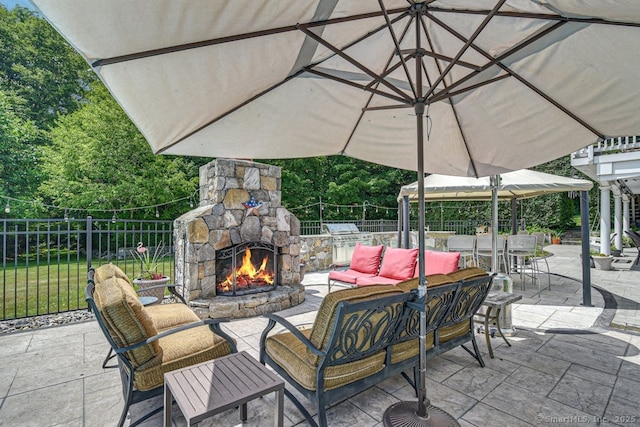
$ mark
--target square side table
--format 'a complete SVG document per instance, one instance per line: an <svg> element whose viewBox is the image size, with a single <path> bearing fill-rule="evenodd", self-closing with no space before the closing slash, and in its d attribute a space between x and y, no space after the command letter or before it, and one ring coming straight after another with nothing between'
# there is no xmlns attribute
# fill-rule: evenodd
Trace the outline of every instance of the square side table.
<svg viewBox="0 0 640 427"><path fill-rule="evenodd" d="M276 392L275 427L283 427L283 417L284 380L261 364L247 353L243 351L188 367L165 373L164 404L164 426L171 426L171 413L172 399L175 399L187 422L187 426L201 421L205 418L235 407L239 406L241 421L247 421L247 402L272 392Z"/></svg>

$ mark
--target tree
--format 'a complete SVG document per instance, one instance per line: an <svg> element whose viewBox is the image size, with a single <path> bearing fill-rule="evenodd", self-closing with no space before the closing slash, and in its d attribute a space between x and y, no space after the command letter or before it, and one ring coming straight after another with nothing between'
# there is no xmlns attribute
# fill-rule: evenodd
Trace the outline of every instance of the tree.
<svg viewBox="0 0 640 427"><path fill-rule="evenodd" d="M0 90L0 195L13 198L18 198L35 190L40 179L38 167L42 140L42 134L31 121L23 120L15 114L7 96ZM23 204L15 203L11 207L10 217L22 216L26 215L30 207ZM9 216L2 211L4 217Z"/></svg>
<svg viewBox="0 0 640 427"><path fill-rule="evenodd" d="M17 7L10 11L0 5L0 87L11 100L15 113L24 119L30 119L39 127L44 129L53 125L55 118L62 114L70 113L79 107L89 83L96 80L95 74L89 70L88 65L48 23L27 8Z"/></svg>
<svg viewBox="0 0 640 427"><path fill-rule="evenodd" d="M88 96L88 102L80 109L59 119L56 126L51 132L52 145L46 148L43 167L46 178L40 187L40 191L46 203L71 209L70 215L77 209L97 217L110 218L114 214L119 217L147 219L157 214L163 219L173 219L189 210L189 197L195 194L198 187L198 166L206 161L183 157L165 156L155 156L142 136L102 85L94 84ZM157 206L186 197L181 203ZM146 206L152 206L146 209L133 209Z"/></svg>
<svg viewBox="0 0 640 427"><path fill-rule="evenodd" d="M323 213L323 219L353 219L362 215L362 208L365 201L372 207L367 210L366 219L395 219L397 203L396 199L399 187L415 179L415 172L396 169L341 156L311 158L287 160L268 160L267 163L282 167L282 204L292 210L301 220L319 219L319 202L321 197L324 206L328 207ZM345 206L354 206L355 213ZM388 207L392 209L382 209L378 207ZM295 208L309 207L304 209ZM343 206L341 210L338 206Z"/></svg>

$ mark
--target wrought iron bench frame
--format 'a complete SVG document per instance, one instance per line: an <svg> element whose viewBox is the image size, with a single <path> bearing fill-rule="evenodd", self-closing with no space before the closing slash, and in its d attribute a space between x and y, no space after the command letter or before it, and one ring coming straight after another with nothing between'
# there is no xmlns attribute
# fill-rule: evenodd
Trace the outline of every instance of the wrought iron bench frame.
<svg viewBox="0 0 640 427"><path fill-rule="evenodd" d="M327 426L326 407L344 400L392 376L402 374L415 390L419 373L419 352L403 361L392 362L393 346L413 339L419 345L419 311L424 310L427 314L427 333L434 332L434 345L426 351L428 360L460 345L475 358L481 366L485 365L476 343L473 322L473 316L488 294L493 277L488 275L429 288L425 299L418 301L416 291L384 296L369 300L356 302L343 301L338 304L329 342L325 350L317 348L297 327L276 314L264 315L269 321L260 338L260 362L271 367L301 394L310 400L317 407L319 426ZM385 362L381 370L369 376L330 390L317 386L315 391L302 386L281 366L266 353L265 341L276 324L281 325L305 345L308 351L321 358L316 369L316 385L324 384L325 370L329 367L363 359L379 351L385 351ZM462 322L469 322L465 333L441 342L438 328L458 325ZM395 320L384 323L382 331L367 325L367 318L384 310ZM376 335L381 337L375 345L363 352L356 348L362 341L352 339L359 333L366 337ZM311 414L285 386L285 393L312 426L318 426ZM349 324L354 326L350 328L339 328L350 315ZM413 368L414 378L410 378L404 371ZM465 346L470 340L473 347L473 352ZM394 309L400 301L402 309Z"/></svg>

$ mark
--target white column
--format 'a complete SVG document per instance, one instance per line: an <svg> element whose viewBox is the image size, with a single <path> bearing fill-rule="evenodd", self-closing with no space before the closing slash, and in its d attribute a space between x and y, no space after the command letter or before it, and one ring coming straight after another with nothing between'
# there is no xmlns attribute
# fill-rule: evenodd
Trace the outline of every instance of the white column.
<svg viewBox="0 0 640 427"><path fill-rule="evenodd" d="M600 222L600 253L610 255L610 246L609 242L611 230L611 223L610 200L611 187L607 184L602 184L599 186L600 190L600 211L601 215Z"/></svg>
<svg viewBox="0 0 640 427"><path fill-rule="evenodd" d="M623 212L623 233L629 230L630 228L630 198L628 194L623 194L622 196Z"/></svg>
<svg viewBox="0 0 640 427"><path fill-rule="evenodd" d="M618 187L614 186L614 230L615 234L614 241L614 245L617 250L622 250L622 230L623 232L622 223L622 195Z"/></svg>

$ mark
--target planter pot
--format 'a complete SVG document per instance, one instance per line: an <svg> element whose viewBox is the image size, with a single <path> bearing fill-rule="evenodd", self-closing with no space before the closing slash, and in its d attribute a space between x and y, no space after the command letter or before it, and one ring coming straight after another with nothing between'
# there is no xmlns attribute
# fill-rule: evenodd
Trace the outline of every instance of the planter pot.
<svg viewBox="0 0 640 427"><path fill-rule="evenodd" d="M615 249L611 249L611 255L614 257L621 257L623 251Z"/></svg>
<svg viewBox="0 0 640 427"><path fill-rule="evenodd" d="M140 279L134 279L133 283L138 286L138 296L149 296L157 298L157 304L161 303L164 297L165 285L170 281L170 277L164 276L160 279L154 279L150 280ZM159 287L147 290L144 289L155 286Z"/></svg>
<svg viewBox="0 0 640 427"><path fill-rule="evenodd" d="M561 239L558 237L552 237L551 239L551 243L555 245L557 245L561 244Z"/></svg>
<svg viewBox="0 0 640 427"><path fill-rule="evenodd" d="M592 257L594 261L596 268L597 269L606 271L611 270L611 265L613 260L613 256L601 256L593 255Z"/></svg>

